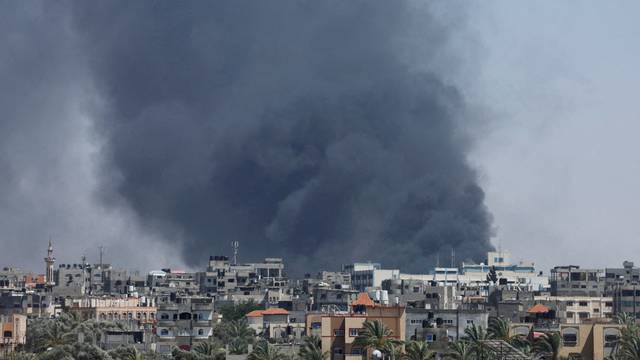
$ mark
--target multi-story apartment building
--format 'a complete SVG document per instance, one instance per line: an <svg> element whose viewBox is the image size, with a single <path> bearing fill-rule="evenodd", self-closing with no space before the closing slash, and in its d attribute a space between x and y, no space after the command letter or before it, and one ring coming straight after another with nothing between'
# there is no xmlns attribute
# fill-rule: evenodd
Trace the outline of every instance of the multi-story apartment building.
<svg viewBox="0 0 640 360"><path fill-rule="evenodd" d="M358 291L350 289L337 289L328 287L318 286L313 289L312 298L312 310L319 311L348 311L350 305L357 297Z"/></svg>
<svg viewBox="0 0 640 360"><path fill-rule="evenodd" d="M352 286L357 290L361 291L365 291L369 289L381 289L383 280L400 279L400 269L382 269L379 263L354 263L352 264L347 264L342 266L342 271L350 274Z"/></svg>
<svg viewBox="0 0 640 360"><path fill-rule="evenodd" d="M578 266L572 265L567 266L557 266L552 269L550 278L551 294L555 296L580 296L599 297L605 295L605 270L601 269L582 269Z"/></svg>
<svg viewBox="0 0 640 360"><path fill-rule="evenodd" d="M26 292L20 291L2 291L0 294L0 315L8 315L17 314L26 315L32 317L51 317L60 312L60 308L55 303L53 296L49 293L38 293L31 291Z"/></svg>
<svg viewBox="0 0 640 360"><path fill-rule="evenodd" d="M391 330L391 337L405 341L406 315L405 307L398 305L385 305L377 304L365 293L361 293L351 305L351 311L347 312L308 314L306 325L308 334L321 336L322 352L329 352L332 360L361 360L367 351L353 344L365 321L381 321Z"/></svg>
<svg viewBox="0 0 640 360"><path fill-rule="evenodd" d="M254 310L246 315L249 327L253 329L260 336L278 341L294 338L301 338L305 331L305 322L291 321L290 312L284 309L278 308L270 308L265 310Z"/></svg>
<svg viewBox="0 0 640 360"><path fill-rule="evenodd" d="M212 334L214 323L218 321L214 316L214 307L213 298L207 297L185 296L178 296L174 295L162 296L158 297L157 305L158 309L156 318L157 322L156 334L158 338L158 342L157 351L163 353L169 353L173 346L177 346L188 351L196 342L206 341Z"/></svg>
<svg viewBox="0 0 640 360"><path fill-rule="evenodd" d="M264 262L257 263L237 264L232 264L226 256L211 256L209 260L209 264L205 272L198 273L198 280L201 293L214 294L232 299L235 295L239 297L238 301L243 301L246 297L255 298L256 293L263 293L263 289L275 289L287 287L288 282L284 270L284 261L280 258L265 258Z"/></svg>
<svg viewBox="0 0 640 360"><path fill-rule="evenodd" d="M113 321L128 322L132 325L139 325L153 322L156 318L157 308L152 298L139 297L83 297L65 299L65 308L67 311L77 313L81 319L91 319L105 321Z"/></svg>
<svg viewBox="0 0 640 360"><path fill-rule="evenodd" d="M465 336L464 332L466 328L473 325L477 325L486 328L488 324L489 315L487 311L479 310L436 310L407 308L406 323L406 333L409 338L415 340L425 341L429 343L439 341L438 335L445 336L450 340L455 340ZM436 331L432 329L439 329L443 331Z"/></svg>
<svg viewBox="0 0 640 360"><path fill-rule="evenodd" d="M568 296L558 296L540 295L535 297L535 302L553 306L557 309L556 316L561 323L572 324L578 324L595 321L602 319L612 319L614 314L613 298L609 297Z"/></svg>
<svg viewBox="0 0 640 360"><path fill-rule="evenodd" d="M562 337L562 345L560 349L559 356L561 358L588 359L593 360L602 360L610 358L615 348L621 334L622 325L611 323L592 323L588 324L562 324L556 329ZM532 325L515 323L511 325L511 334L528 335L532 332Z"/></svg>
<svg viewBox="0 0 640 360"><path fill-rule="evenodd" d="M18 345L24 345L26 342L27 318L25 315L14 314L10 315L0 315L0 328L2 337L0 339L0 353L5 355L9 352L13 352Z"/></svg>

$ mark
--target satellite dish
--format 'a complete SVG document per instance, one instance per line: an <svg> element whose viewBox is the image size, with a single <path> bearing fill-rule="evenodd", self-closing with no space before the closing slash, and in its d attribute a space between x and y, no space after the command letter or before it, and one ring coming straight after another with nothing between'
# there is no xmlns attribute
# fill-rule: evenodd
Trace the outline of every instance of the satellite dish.
<svg viewBox="0 0 640 360"><path fill-rule="evenodd" d="M381 351L377 349L372 352L372 356L377 359L382 359L382 355L383 355Z"/></svg>

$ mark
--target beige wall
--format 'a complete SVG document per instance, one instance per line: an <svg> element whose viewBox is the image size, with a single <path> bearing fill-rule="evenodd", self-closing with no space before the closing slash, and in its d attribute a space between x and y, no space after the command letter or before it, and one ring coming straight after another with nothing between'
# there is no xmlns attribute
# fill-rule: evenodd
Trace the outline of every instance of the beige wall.
<svg viewBox="0 0 640 360"><path fill-rule="evenodd" d="M3 351L13 351L18 344L25 344L26 340L26 334L27 318L25 315L15 314L4 316L0 316L0 348ZM10 335L6 337L5 335Z"/></svg>
<svg viewBox="0 0 640 360"><path fill-rule="evenodd" d="M403 341L406 339L405 332L405 325L406 315L404 307L392 306L378 306L367 308L366 314L310 314L307 318L307 333L312 334L311 324L315 322L322 322L321 330L322 350L330 353L333 360L348 360L345 358L354 358L351 354L354 350L353 343L357 336L349 331L352 329L360 329L365 321L382 321L391 331L393 337ZM334 354L334 348L339 348L343 349L343 355Z"/></svg>

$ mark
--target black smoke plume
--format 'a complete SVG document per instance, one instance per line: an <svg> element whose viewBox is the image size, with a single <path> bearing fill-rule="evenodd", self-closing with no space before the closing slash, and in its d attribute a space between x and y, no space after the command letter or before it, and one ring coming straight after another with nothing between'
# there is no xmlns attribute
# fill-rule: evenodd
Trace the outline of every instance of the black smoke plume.
<svg viewBox="0 0 640 360"><path fill-rule="evenodd" d="M466 158L471 143L462 130L472 118L459 91L446 83L437 71L428 69L444 50L449 31L437 14L419 3L403 1L230 1L196 2L138 1L73 3L74 22L99 99L95 107L96 129L104 139L101 196L108 203L120 198L135 211L146 226L161 230L181 251L187 263L202 264L209 254L230 253L230 241L241 241L241 258L247 260L267 256L284 256L296 273L356 260L376 260L411 271L424 270L440 252L444 258L455 247L458 259L481 259L490 246L490 216L484 204L484 195Z"/></svg>

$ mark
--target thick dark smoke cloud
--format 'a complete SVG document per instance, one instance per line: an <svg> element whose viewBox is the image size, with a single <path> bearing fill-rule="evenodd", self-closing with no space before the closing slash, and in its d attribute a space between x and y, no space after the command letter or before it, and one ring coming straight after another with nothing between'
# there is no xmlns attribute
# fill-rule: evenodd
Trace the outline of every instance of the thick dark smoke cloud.
<svg viewBox="0 0 640 360"><path fill-rule="evenodd" d="M0 266L16 266L39 272L44 270L43 260L49 238L53 239L55 255L60 263L79 263L83 254L90 261L97 261L99 244L106 246L105 259L117 265L146 268L164 263L172 264L168 258L162 258L167 247L160 244L151 247L154 232L139 227L133 213L122 207L105 207L94 195L96 184L96 160L100 142L92 133L92 121L83 114L82 104L91 98L88 73L71 21L70 9L53 2L31 1L0 1ZM147 257L135 256L141 248L149 252Z"/></svg>
<svg viewBox="0 0 640 360"><path fill-rule="evenodd" d="M115 193L148 225L163 229L191 264L203 264L208 254L229 253L231 240L240 240L242 259L255 259L262 256L284 256L298 274L304 266L334 266L343 262L372 259L408 270L423 270L439 251L445 256L455 247L459 259L482 259L490 245L490 218L474 171L465 159L470 143L459 128L467 122L464 100L456 89L444 83L437 73L416 70L416 64L427 64L441 52L449 32L445 24L414 3L392 1L279 1L259 2L229 1L177 3L143 2L74 3L76 24L102 102L96 111L98 130L106 139L102 196L108 202ZM428 49L413 52L416 38Z"/></svg>
<svg viewBox="0 0 640 360"><path fill-rule="evenodd" d="M240 240L243 261L266 256L284 256L296 274L355 260L375 260L410 271L425 270L439 252L444 259L454 247L458 258L481 260L490 247L490 219L476 175L465 158L471 143L462 130L474 120L458 90L446 83L439 69L450 31L441 14L416 3L400 1L280 1L258 2L232 1L201 2L71 2L56 11L73 16L72 35L53 32L49 22L29 41L46 44L52 55L62 51L50 44L67 44L70 60L28 55L36 64L22 63L29 70L52 61L68 74L49 65L45 73L57 77L45 80L46 92L82 104L91 103L95 139L101 141L99 199L116 211L140 222L148 231L178 247L187 263L200 266L210 254L229 253L231 241ZM55 88L77 82L84 83L81 94L66 95ZM46 118L50 105L38 107L37 118ZM45 40L58 34L63 40ZM56 135L41 128L37 133Z"/></svg>

